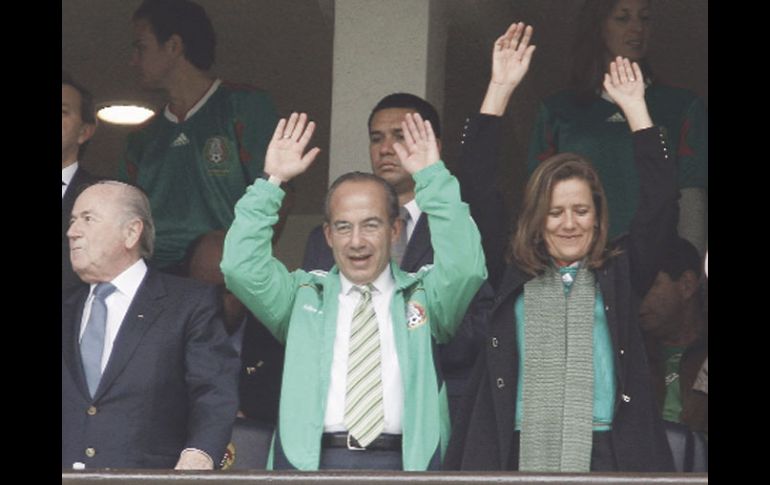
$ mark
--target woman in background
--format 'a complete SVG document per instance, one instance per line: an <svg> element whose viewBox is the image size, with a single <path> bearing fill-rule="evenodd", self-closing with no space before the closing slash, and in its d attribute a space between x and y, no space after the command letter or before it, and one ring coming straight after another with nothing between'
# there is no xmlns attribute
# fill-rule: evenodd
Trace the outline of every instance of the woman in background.
<svg viewBox="0 0 770 485"><path fill-rule="evenodd" d="M702 256L706 245L706 218L708 175L708 120L704 103L693 92L660 84L653 76L646 59L650 36L651 0L586 0L579 17L577 37L574 46L570 88L545 99L539 108L529 152L528 163L530 174L544 160L557 153L568 152L578 153L590 160L599 174L608 200L610 221L609 236L613 238L628 231L639 202L638 198L640 177L633 161L633 141L623 112L603 88L603 81L612 60L619 56L639 64L644 75L646 103L653 122L666 131L669 144L669 155L676 161L678 186L681 195L678 233L694 244Z"/></svg>

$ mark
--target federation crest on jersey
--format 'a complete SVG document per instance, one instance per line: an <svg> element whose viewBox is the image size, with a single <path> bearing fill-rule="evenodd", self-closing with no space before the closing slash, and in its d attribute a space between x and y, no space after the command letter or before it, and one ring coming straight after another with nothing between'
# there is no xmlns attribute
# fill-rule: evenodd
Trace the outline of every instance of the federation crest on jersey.
<svg viewBox="0 0 770 485"><path fill-rule="evenodd" d="M215 136L208 139L204 145L203 154L204 157L209 163L217 165L228 159L228 150L227 143L224 137L219 136Z"/></svg>
<svg viewBox="0 0 770 485"><path fill-rule="evenodd" d="M425 324L427 321L427 314L424 307L415 301L409 301L407 305L407 312L406 316L408 329L414 329Z"/></svg>

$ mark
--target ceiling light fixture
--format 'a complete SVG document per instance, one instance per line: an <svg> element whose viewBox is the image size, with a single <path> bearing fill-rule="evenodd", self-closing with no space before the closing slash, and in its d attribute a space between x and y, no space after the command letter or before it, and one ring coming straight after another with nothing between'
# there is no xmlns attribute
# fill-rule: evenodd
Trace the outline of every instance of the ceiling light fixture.
<svg viewBox="0 0 770 485"><path fill-rule="evenodd" d="M124 103L104 103L97 111L97 117L104 122L121 125L137 125L144 122L155 114L154 111L146 107L134 104Z"/></svg>

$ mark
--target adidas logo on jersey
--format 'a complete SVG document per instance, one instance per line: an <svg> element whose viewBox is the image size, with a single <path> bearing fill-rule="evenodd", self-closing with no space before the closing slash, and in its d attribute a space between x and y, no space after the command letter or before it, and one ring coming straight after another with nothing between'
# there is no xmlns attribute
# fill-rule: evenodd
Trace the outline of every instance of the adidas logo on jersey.
<svg viewBox="0 0 770 485"><path fill-rule="evenodd" d="M173 147L188 145L190 142L189 140L184 133L181 133L172 143L170 146Z"/></svg>
<svg viewBox="0 0 770 485"><path fill-rule="evenodd" d="M626 120L621 113L617 112L605 120L607 122L617 122L624 123L627 121Z"/></svg>

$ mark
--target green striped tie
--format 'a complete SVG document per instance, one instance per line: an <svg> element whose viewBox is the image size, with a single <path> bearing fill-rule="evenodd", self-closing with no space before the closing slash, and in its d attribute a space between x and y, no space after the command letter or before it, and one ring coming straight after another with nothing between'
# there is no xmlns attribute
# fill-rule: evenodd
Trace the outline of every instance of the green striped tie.
<svg viewBox="0 0 770 485"><path fill-rule="evenodd" d="M349 345L348 370L346 392L345 424L349 432L358 442L361 447L365 447L381 434L384 424L383 398L380 365L380 350L378 325L371 298L371 285L356 288L362 294L361 298L354 310Z"/></svg>

